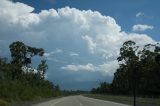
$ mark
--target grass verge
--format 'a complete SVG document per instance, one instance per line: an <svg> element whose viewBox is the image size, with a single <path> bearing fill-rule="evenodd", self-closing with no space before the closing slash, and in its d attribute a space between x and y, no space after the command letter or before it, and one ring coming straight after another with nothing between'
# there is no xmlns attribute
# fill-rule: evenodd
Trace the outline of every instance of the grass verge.
<svg viewBox="0 0 160 106"><path fill-rule="evenodd" d="M32 100L25 101L17 100L19 101L5 99L0 98L0 106L31 106L31 105L43 102L50 101L50 100L60 98L65 96L56 96L58 97L44 98L36 98Z"/></svg>
<svg viewBox="0 0 160 106"><path fill-rule="evenodd" d="M9 104L7 101L0 99L0 106L8 106Z"/></svg>
<svg viewBox="0 0 160 106"><path fill-rule="evenodd" d="M104 100L111 101L119 103L121 103L129 105L133 105L133 97L129 96L123 96L109 95L105 95L91 94L84 94L86 95L82 95L84 96L93 98L98 99ZM145 98L137 97L137 101L135 102L137 102L137 106L160 106L160 98Z"/></svg>
<svg viewBox="0 0 160 106"><path fill-rule="evenodd" d="M44 102L49 101L55 99L57 99L65 96L56 96L58 97L44 98L37 99L30 101L18 101L11 103L8 105L6 106L31 106L35 104ZM0 106L1 106L1 105L0 104Z"/></svg>

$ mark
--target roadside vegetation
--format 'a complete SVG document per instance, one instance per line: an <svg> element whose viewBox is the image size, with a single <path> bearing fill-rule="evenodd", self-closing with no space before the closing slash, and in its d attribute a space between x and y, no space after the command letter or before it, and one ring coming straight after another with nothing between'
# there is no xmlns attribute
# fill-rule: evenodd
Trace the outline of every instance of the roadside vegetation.
<svg viewBox="0 0 160 106"><path fill-rule="evenodd" d="M102 98L106 98L110 97L116 100L116 96L105 96L105 94L108 95L119 95L132 96L135 89L137 96L141 97L156 98L160 98L160 44L148 44L141 48L138 46L137 46L135 42L131 41L127 41L126 40L120 49L120 54L117 60L119 63L119 67L115 73L114 72L114 77L112 82L110 83L104 82L100 83L100 84L97 88L93 88L91 91L92 94L103 94ZM148 101L157 103L158 100L159 101L160 101L159 99L154 99L156 100L150 99L144 99L139 98L138 101ZM102 97L100 96L96 96L100 98ZM160 103L158 101L158 105Z"/></svg>
<svg viewBox="0 0 160 106"><path fill-rule="evenodd" d="M141 48L137 46L135 42L131 41L125 41L120 50L120 54L117 60L119 63L119 67L114 74L113 82L109 83L105 82L101 82L97 88L93 88L90 93L85 91L79 91L81 90L75 91L61 91L58 85L55 85L51 82L45 79L45 75L48 68L47 61L43 58L44 50L41 48L37 48L26 45L23 42L17 41L10 44L9 48L11 53L11 57L12 58L8 59L4 57L0 57L0 106L6 106L18 102L39 100L45 98L52 98L60 96L77 95L82 94L86 96L98 99L108 100L128 104L133 104L133 99L132 97L134 88L138 98L137 101L141 104L149 104L160 105L160 44L148 44ZM39 58L37 59L40 60L39 65L35 66L33 62L33 57ZM148 105L143 105L146 106Z"/></svg>
<svg viewBox="0 0 160 106"><path fill-rule="evenodd" d="M107 100L108 101L120 103L125 104L132 105L133 103L133 97L129 96L119 95L110 95L104 94L106 95L98 94L84 94L84 96L93 98L103 100ZM141 97L137 97L137 106L160 106L160 98L155 98Z"/></svg>
<svg viewBox="0 0 160 106"><path fill-rule="evenodd" d="M11 103L23 101L30 101L45 98L56 97L60 95L61 95L60 89L58 85L55 85L51 82L45 79L45 74L48 68L47 62L42 57L44 53L44 50L41 48L37 48L26 45L22 42L16 41L18 42L14 42L9 46L11 54L11 60L6 59L8 58L0 57L0 106L5 106L10 104ZM35 56L41 60L41 61L38 66L34 67L33 68L33 63L32 58L35 57Z"/></svg>

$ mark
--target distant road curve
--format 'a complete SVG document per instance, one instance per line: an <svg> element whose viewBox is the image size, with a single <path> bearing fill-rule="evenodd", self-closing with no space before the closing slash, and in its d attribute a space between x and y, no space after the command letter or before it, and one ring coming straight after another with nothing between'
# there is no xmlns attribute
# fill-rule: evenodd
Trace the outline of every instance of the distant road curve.
<svg viewBox="0 0 160 106"><path fill-rule="evenodd" d="M95 99L86 97L80 95L78 96L70 96L57 99L55 99L45 102L33 105L31 106L128 106L130 105L126 105L118 103L107 101Z"/></svg>

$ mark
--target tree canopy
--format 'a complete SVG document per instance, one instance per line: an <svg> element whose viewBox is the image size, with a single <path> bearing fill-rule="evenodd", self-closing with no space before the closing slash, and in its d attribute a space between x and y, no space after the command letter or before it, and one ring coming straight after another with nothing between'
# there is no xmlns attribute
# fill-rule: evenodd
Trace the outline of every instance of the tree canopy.
<svg viewBox="0 0 160 106"><path fill-rule="evenodd" d="M111 91L108 93L116 94L131 95L133 92L134 87L136 87L136 91L138 95L153 96L160 96L160 46L157 42L157 44L147 44L142 48L138 47L134 41L126 41L126 43L125 41L120 49L120 54L117 60L119 63L119 67L114 74L113 80L111 84L109 86L110 90L106 89L101 89L104 88L100 83L100 86L97 88L92 89L92 92L100 93L104 93L107 91Z"/></svg>
<svg viewBox="0 0 160 106"><path fill-rule="evenodd" d="M32 64L34 64L32 60L33 57L36 56L42 57L44 53L44 50L41 48L37 48L29 46L20 41L16 41L16 42L11 43L9 47L10 48L11 56L11 60L9 60L6 58L0 58L0 100L3 99L3 100L8 102L13 101L21 101L32 100L37 98L41 98L52 97L57 96L61 94L60 89L58 85L54 85L52 82L48 81L45 77L46 72L48 68L47 61L42 58L39 59L41 59L41 63L36 67L38 68L32 67Z"/></svg>

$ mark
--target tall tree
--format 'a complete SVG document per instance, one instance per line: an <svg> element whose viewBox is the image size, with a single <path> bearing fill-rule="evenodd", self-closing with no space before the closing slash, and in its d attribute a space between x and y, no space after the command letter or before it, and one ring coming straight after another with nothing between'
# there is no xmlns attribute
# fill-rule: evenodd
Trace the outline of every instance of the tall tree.
<svg viewBox="0 0 160 106"><path fill-rule="evenodd" d="M115 76L113 82L113 86L119 87L120 89L118 90L123 90L119 92L125 92L124 87L127 90L131 90L127 92L129 92L133 90L135 85L136 80L137 64L138 66L139 57L137 55L137 51L139 47L135 45L137 44L136 43L132 41L128 41L124 42L122 47L120 49L120 55L117 59L120 63L120 67L115 74Z"/></svg>
<svg viewBox="0 0 160 106"><path fill-rule="evenodd" d="M160 64L159 66L160 58L159 60L160 54L160 46L157 44L148 44L146 45L141 49L140 50L138 46L136 46L135 42L131 41L126 41L120 49L120 56L116 59L120 62L119 67L115 73L114 74L114 78L112 84L112 91L116 93L120 93L123 94L128 93L126 94L131 94L131 91L136 87L138 94L143 95L150 95L155 96L160 94L160 76Z"/></svg>
<svg viewBox="0 0 160 106"><path fill-rule="evenodd" d="M38 48L32 47L25 45L23 42L17 41L15 42L14 42L9 46L11 54L12 59L11 62L15 66L13 70L13 75L12 73L13 77L11 78L15 79L17 76L17 78L20 77L23 71L22 72L22 67L25 67L27 72L28 71L30 71L27 69L30 69L30 64L32 63L31 58L36 55L43 56L44 52L45 51L41 48Z"/></svg>

